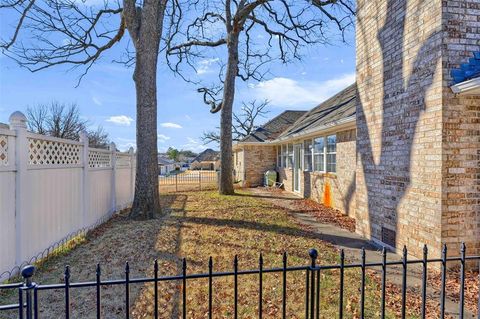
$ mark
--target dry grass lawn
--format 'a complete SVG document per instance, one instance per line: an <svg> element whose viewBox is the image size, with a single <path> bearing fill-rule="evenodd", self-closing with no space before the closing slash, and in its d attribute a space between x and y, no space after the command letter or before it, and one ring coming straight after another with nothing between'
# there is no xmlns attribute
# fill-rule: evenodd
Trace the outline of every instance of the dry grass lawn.
<svg viewBox="0 0 480 319"><path fill-rule="evenodd" d="M320 252L319 261L323 264L338 263L338 250L318 239L317 235L296 224L287 210L272 206L244 191L237 191L237 196L221 196L212 191L162 195L162 202L168 216L149 221L129 221L123 213L91 233L76 247L50 259L43 263L34 278L37 283L45 284L62 282L64 265L71 265L71 282L95 280L95 264L100 263L102 267L102 279L115 279L124 278L124 263L129 260L132 278L153 275L153 259L159 260L161 276L181 274L182 257L187 257L187 273L206 273L208 269L208 257L213 256L214 271L232 271L234 255L238 255L239 269L253 269L258 267L259 253L263 254L265 268L281 267L283 251L288 251L288 266L309 264L308 249L315 248ZM239 318L258 318L258 275L239 276ZM321 318L335 318L338 310L338 271L324 271L321 277ZM288 279L287 318L304 318L305 272L289 272ZM281 318L281 274L264 274L263 318ZM178 318L181 314L182 287L181 282L159 284L160 318ZM215 278L214 283L214 318L233 318L233 278ZM188 280L187 289L187 318L207 318L207 280ZM153 318L153 284L131 285L130 312L133 318ZM124 286L102 287L102 313L104 318L125 318ZM72 289L71 298L72 318L95 318L95 289ZM359 293L360 273L356 270L346 270L345 288L345 318L359 318ZM62 291L39 291L41 318L63 318L64 304ZM366 318L379 317L379 286L367 278ZM0 299L0 304L16 301L15 294L4 294ZM1 313L0 317L15 318L15 313Z"/></svg>

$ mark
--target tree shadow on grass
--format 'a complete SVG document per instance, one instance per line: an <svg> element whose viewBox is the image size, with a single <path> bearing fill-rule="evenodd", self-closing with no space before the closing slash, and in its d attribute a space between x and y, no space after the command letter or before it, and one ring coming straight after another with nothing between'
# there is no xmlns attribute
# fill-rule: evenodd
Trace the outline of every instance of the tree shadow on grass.
<svg viewBox="0 0 480 319"><path fill-rule="evenodd" d="M152 242L155 253L155 257L159 266L159 276L169 276L181 274L182 270L182 258L180 257L181 239L181 231L183 222L181 218L172 218L172 214L177 214L184 215L188 197L188 195L179 193L175 194L170 193L161 195L162 208L166 211L166 216L158 222L162 224ZM183 289L180 281L162 281L158 283L158 313L160 318L178 318L181 314L181 290ZM133 318L153 317L155 309L154 305L155 297L153 284L144 284L140 292L135 296L135 300L130 310ZM154 277L153 268L144 275L150 277Z"/></svg>
<svg viewBox="0 0 480 319"><path fill-rule="evenodd" d="M261 232L268 236L268 233L272 233L295 237L300 237L308 239L315 239L324 241L335 244L340 244L345 247L354 248L360 248L364 246L367 249L376 250L373 246L368 244L368 240L354 240L350 237L341 235L323 234L313 231L286 226L283 226L258 222L253 222L241 220L201 217L190 217L186 216L181 218L182 223L191 223L212 226L237 228L238 229L247 229Z"/></svg>
<svg viewBox="0 0 480 319"><path fill-rule="evenodd" d="M302 198L300 197L291 195L287 196L277 196L271 195L273 196L267 195L251 194L235 193L234 197L235 196L244 197L258 198L271 199L293 200L299 200Z"/></svg>

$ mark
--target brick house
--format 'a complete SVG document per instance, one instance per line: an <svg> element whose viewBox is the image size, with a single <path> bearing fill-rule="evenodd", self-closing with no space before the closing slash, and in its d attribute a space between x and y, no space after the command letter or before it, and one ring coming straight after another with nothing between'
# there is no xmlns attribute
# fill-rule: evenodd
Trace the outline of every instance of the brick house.
<svg viewBox="0 0 480 319"><path fill-rule="evenodd" d="M276 148L272 144L279 136L283 132L296 122L307 111L285 111L262 126L258 128L251 134L238 143L234 144L234 169L235 181L240 183L245 187L249 187L263 185L263 174L268 170L276 168Z"/></svg>
<svg viewBox="0 0 480 319"><path fill-rule="evenodd" d="M218 170L220 166L220 155L218 151L215 151L211 149L206 149L195 157L192 161L190 165L190 169L195 170Z"/></svg>
<svg viewBox="0 0 480 319"><path fill-rule="evenodd" d="M470 253L480 253L480 5L479 0L401 0L377 1L357 0L356 48L357 70L356 83L303 115L276 137L265 141L242 141L234 145L236 171L248 171L242 176L244 185L252 186L261 184L263 171L275 168L285 189L339 209L357 220L357 232L379 243L397 250L406 245L412 255L420 257L424 243L428 245L432 256L440 256L443 243L448 244L456 253L461 242L465 242ZM252 167L253 176L247 174Z"/></svg>

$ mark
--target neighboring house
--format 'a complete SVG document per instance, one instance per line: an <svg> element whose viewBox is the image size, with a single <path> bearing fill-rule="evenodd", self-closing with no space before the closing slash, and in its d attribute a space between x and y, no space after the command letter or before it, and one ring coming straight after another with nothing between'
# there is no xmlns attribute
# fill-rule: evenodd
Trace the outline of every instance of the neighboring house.
<svg viewBox="0 0 480 319"><path fill-rule="evenodd" d="M195 170L218 170L220 167L220 153L211 149L207 149L202 152L196 157L193 160L190 165L190 169Z"/></svg>
<svg viewBox="0 0 480 319"><path fill-rule="evenodd" d="M357 232L381 244L400 251L405 245L412 256L421 257L424 243L429 246L429 256L439 258L444 243L450 245L449 253L458 255L460 243L465 241L469 254L480 254L480 48L478 44L480 28L469 26L470 21L480 21L480 10L471 10L466 1L407 1L397 1L395 6L386 1L357 0L356 84L347 88L302 116L296 122L273 139L261 140L249 137L234 145L236 171L251 170L256 174L243 176L243 185L262 185L264 171L275 168L285 189L339 209L357 220Z"/></svg>
<svg viewBox="0 0 480 319"><path fill-rule="evenodd" d="M166 175L168 174L175 169L177 165L176 165L175 161L172 160L168 158L162 156L158 156L158 161L159 175Z"/></svg>
<svg viewBox="0 0 480 319"><path fill-rule="evenodd" d="M292 125L302 116L307 112L305 111L293 111L287 110L257 129L252 133L234 146L234 180L241 183L246 187L263 185L263 173L267 170L275 168L276 158L276 154L274 146L268 147L262 147L265 145L271 145L274 140L283 132Z"/></svg>
<svg viewBox="0 0 480 319"><path fill-rule="evenodd" d="M273 169L278 172L278 182L282 183L286 190L295 192L307 198L313 198L330 206L335 207L350 215L354 210L355 172L356 168L355 129L356 85L352 85L321 104L309 111L286 111L273 119L258 130L263 131L273 123L282 123L276 126L282 131L269 135L273 138L259 140L249 136L240 142L234 145L234 155L235 171L245 171L242 181L244 186L256 186L263 185L263 172ZM284 121L286 116L292 121Z"/></svg>

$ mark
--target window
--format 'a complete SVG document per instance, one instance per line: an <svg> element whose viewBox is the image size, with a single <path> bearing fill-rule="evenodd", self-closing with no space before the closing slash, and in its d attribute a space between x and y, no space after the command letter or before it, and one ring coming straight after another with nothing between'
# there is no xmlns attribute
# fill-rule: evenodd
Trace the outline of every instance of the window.
<svg viewBox="0 0 480 319"><path fill-rule="evenodd" d="M294 159L293 144L288 144L288 163L287 167L289 168L293 168Z"/></svg>
<svg viewBox="0 0 480 319"><path fill-rule="evenodd" d="M277 167L281 167L281 147L280 145L276 147L277 149Z"/></svg>
<svg viewBox="0 0 480 319"><path fill-rule="evenodd" d="M328 172L336 172L336 135L332 135L327 137L326 158L327 173Z"/></svg>
<svg viewBox="0 0 480 319"><path fill-rule="evenodd" d="M312 140L305 140L304 143L304 170L308 171L312 171Z"/></svg>
<svg viewBox="0 0 480 319"><path fill-rule="evenodd" d="M286 167L287 151L286 145L281 145L281 167Z"/></svg>
<svg viewBox="0 0 480 319"><path fill-rule="evenodd" d="M314 170L317 171L325 171L325 141L324 137L314 138L313 152L314 150Z"/></svg>

